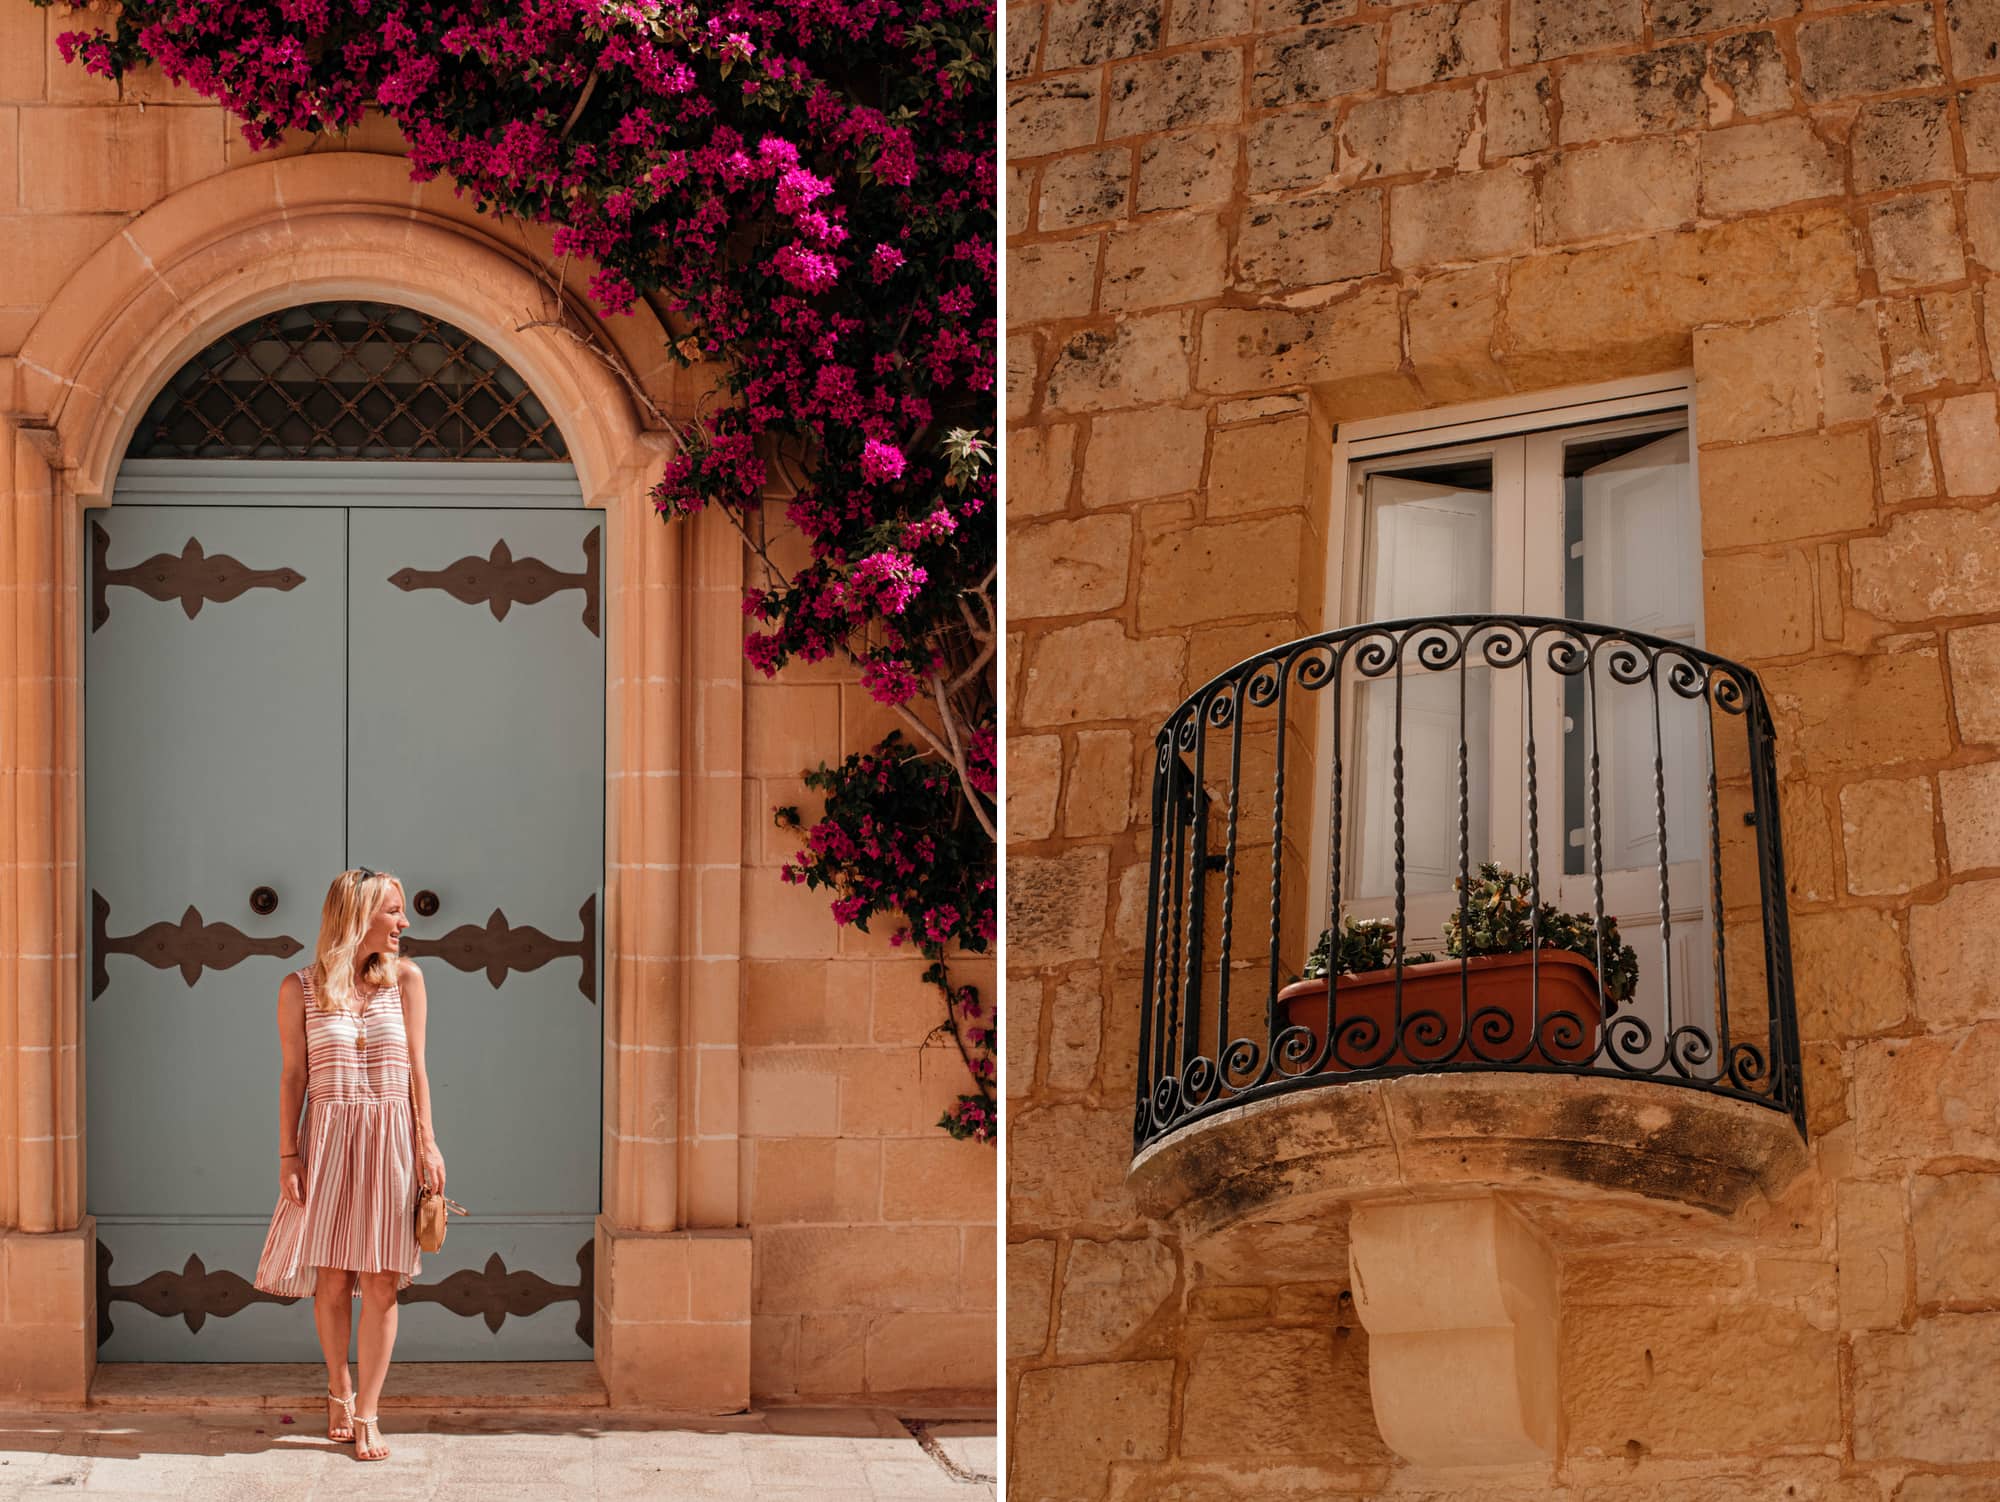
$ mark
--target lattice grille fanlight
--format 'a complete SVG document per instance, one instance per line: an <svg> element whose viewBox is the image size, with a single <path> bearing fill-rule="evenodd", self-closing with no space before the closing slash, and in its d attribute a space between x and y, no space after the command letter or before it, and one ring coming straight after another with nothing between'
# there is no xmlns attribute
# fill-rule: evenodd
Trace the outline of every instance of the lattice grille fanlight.
<svg viewBox="0 0 2000 1502"><path fill-rule="evenodd" d="M564 460L567 448L551 416L515 371L478 339L432 315L378 303L325 301L271 313L233 330L200 352L176 373L146 412L129 450L133 457L279 459Z"/></svg>

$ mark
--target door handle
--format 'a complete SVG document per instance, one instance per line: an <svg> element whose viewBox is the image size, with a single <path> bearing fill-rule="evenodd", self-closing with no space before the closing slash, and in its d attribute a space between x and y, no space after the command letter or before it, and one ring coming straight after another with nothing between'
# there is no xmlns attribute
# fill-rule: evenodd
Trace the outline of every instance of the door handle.
<svg viewBox="0 0 2000 1502"><path fill-rule="evenodd" d="M275 912L279 905L279 896L271 886L258 886L250 895L249 904L253 911L260 915L268 916Z"/></svg>
<svg viewBox="0 0 2000 1502"><path fill-rule="evenodd" d="M420 891L414 896L413 905L418 915L425 917L435 916L440 907L440 901L438 896L433 890L425 889Z"/></svg>

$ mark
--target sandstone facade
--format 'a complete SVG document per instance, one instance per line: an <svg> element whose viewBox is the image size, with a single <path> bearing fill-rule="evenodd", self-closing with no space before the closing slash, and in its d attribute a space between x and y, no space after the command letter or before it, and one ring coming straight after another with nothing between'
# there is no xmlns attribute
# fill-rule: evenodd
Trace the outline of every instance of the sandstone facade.
<svg viewBox="0 0 2000 1502"><path fill-rule="evenodd" d="M2000 854L2000 288L2000 7L1987 0L1862 5L1830 0L1525 0L1395 5L1356 0L1018 0L1009 7L1010 1009L1009 1401L1012 1496L1088 1499L1329 1497L1973 1499L2000 1488L2000 1405L1980 1346L2000 1308L1985 1232L2000 1175L1999 996L1991 980ZM1734 1216L1604 1217L1597 1234L1560 1245L1562 1435L1552 1464L1461 1478L1406 1467L1384 1445L1369 1412L1367 1334L1354 1310L1341 1213L1244 1246L1187 1243L1128 1189L1154 734L1186 693L1258 648L1340 623L1321 603L1317 549L1332 529L1328 461L1338 424L1488 398L1692 368L1707 647L1756 668L1775 706L1811 1163L1778 1201ZM1129 782L1106 793L1110 762L1129 745Z"/></svg>
<svg viewBox="0 0 2000 1502"><path fill-rule="evenodd" d="M740 585L749 564L730 529L659 525L644 494L671 442L665 419L688 417L715 374L676 372L650 310L600 324L569 298L602 353L537 326L559 269L542 236L480 216L445 183L412 184L395 134L373 120L344 140L302 137L254 154L222 111L145 74L116 87L60 60L53 37L77 22L14 0L0 7L0 694L0 1195L0 1404L81 1399L95 1348L89 1219L84 1213L79 901L78 560L85 502L102 498L130 422L123 417L208 340L264 310L334 295L413 303L472 330L525 375L563 425L589 503L607 512L611 682L603 1210L597 1255L597 1353L613 1399L723 1412L762 1400L991 1389L997 1298L993 1152L946 1138L934 1123L965 1085L956 1050L926 1041L942 1011L906 950L833 926L824 896L781 884L777 868L794 847L770 809L801 800L800 770L880 738L884 714L847 675L820 668L766 680L741 659ZM962 978L990 989L993 966L969 964ZM645 403L613 372L625 366Z"/></svg>

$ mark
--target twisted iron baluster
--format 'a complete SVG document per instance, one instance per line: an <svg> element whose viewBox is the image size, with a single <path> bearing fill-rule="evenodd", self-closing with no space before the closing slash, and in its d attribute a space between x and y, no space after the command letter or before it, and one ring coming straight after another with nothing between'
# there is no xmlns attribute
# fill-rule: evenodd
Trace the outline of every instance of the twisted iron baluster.
<svg viewBox="0 0 2000 1502"><path fill-rule="evenodd" d="M1243 727L1245 716L1244 692L1247 671L1238 675L1234 687L1229 792L1226 820L1222 918L1219 952L1219 967L1215 1057L1221 1062L1228 1045L1228 1008L1231 977L1230 971L1237 844Z"/></svg>
<svg viewBox="0 0 2000 1502"><path fill-rule="evenodd" d="M1707 799L1711 841L1713 920L1713 960L1715 976L1716 1026L1721 1070L1723 1078L1733 1078L1734 1067L1731 1059L1726 969L1723 872L1719 833L1719 796L1712 693L1715 682L1714 674L1708 673L1703 701L1708 755Z"/></svg>
<svg viewBox="0 0 2000 1502"><path fill-rule="evenodd" d="M1205 936L1208 799L1206 777L1206 731L1207 703L1202 704L1191 721L1195 735L1192 784L1195 794L1195 810L1188 873L1188 917L1180 1040L1182 1075L1199 1055L1202 954Z"/></svg>
<svg viewBox="0 0 2000 1502"><path fill-rule="evenodd" d="M1338 977L1338 951L1343 869L1343 802L1344 760L1343 689L1344 651L1330 652L1332 699L1332 767L1328 851L1329 889L1328 923L1330 951L1326 976L1327 1018L1325 1032L1309 1073L1317 1073L1323 1068L1331 1052L1335 1030ZM1278 1030L1275 991L1271 1011L1271 1036L1275 1038Z"/></svg>
<svg viewBox="0 0 2000 1502"><path fill-rule="evenodd" d="M1174 756L1164 731L1159 738L1151 795L1152 839L1147 896L1147 931L1150 941L1144 950L1136 1090L1135 1151L1150 1134L1152 1089L1159 1075L1154 1058L1155 1040L1162 1030L1154 1015L1162 1001L1156 990L1160 968L1156 958L1164 929L1160 923L1162 854L1167 825L1167 796Z"/></svg>
<svg viewBox="0 0 2000 1502"><path fill-rule="evenodd" d="M1398 640L1396 651L1392 766L1393 770L1394 878L1394 943L1392 994L1393 1018L1391 1051L1382 1062L1393 1057L1401 1045L1403 1021L1404 957L1406 938L1405 804L1403 732L1404 649L1409 641L1406 635ZM1329 1032L1332 1018L1332 986L1329 990Z"/></svg>
<svg viewBox="0 0 2000 1502"><path fill-rule="evenodd" d="M1275 1006L1275 996L1280 987L1281 943L1283 817L1285 791L1285 773L1286 721L1292 657L1280 662L1278 692L1276 702L1276 736L1272 820L1271 893L1269 936L1269 992Z"/></svg>
<svg viewBox="0 0 2000 1502"><path fill-rule="evenodd" d="M1654 739L1653 767L1655 799L1659 905L1661 923L1663 1002L1663 1062L1672 1063L1677 1057L1673 1025L1674 999L1671 936L1670 876L1667 843L1663 732L1661 719L1659 685L1660 656L1654 653L1649 655L1647 677L1650 685Z"/></svg>
<svg viewBox="0 0 2000 1502"><path fill-rule="evenodd" d="M1458 885L1461 934L1465 933L1469 915L1469 749L1467 739L1467 716L1468 662L1471 651L1472 636L1469 632L1461 641L1458 669ZM1460 1021L1459 1048L1470 1044L1469 987L1469 954L1460 958ZM1459 1050L1455 1048L1445 1052L1440 1061L1449 1060Z"/></svg>
<svg viewBox="0 0 2000 1502"><path fill-rule="evenodd" d="M1185 846L1193 831L1185 826L1198 802L1193 790L1184 787L1186 769L1179 750L1179 732L1175 729L1170 744L1172 758L1171 783L1181 794L1170 801L1173 832L1168 869L1164 872L1172 912L1161 988L1166 1010L1160 1041L1161 1054L1156 1079L1163 1081L1168 1073L1178 1070L1173 1061L1179 1051L1181 1022L1181 936L1185 913L1182 878L1187 862Z"/></svg>
<svg viewBox="0 0 2000 1502"><path fill-rule="evenodd" d="M1605 991L1603 841L1601 795L1601 749L1598 716L1599 707L1595 676L1598 645L1594 642L1588 652L1585 679L1585 695L1589 749L1588 765L1593 891L1593 943L1595 954L1599 1013L1602 1017L1608 1013ZM1613 1061L1622 1063L1613 1051Z"/></svg>
<svg viewBox="0 0 2000 1502"><path fill-rule="evenodd" d="M1523 644L1522 655L1526 731L1525 756L1528 832L1528 877L1530 888L1530 1030L1528 1047L1522 1053L1523 1059L1541 1048L1541 1026L1539 982L1540 924L1541 887L1540 882L1538 769L1533 702L1534 653L1531 639Z"/></svg>

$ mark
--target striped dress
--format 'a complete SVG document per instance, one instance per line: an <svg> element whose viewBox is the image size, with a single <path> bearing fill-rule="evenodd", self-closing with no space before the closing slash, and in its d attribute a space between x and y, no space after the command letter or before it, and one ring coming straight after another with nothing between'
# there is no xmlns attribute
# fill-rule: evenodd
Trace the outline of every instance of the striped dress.
<svg viewBox="0 0 2000 1502"><path fill-rule="evenodd" d="M319 1267L368 1272L397 1271L399 1288L407 1287L421 1268L413 1221L417 1184L410 1060L398 986L392 984L366 997L360 1018L316 1006L311 967L301 971L309 1068L305 1115L300 1137L304 1182L303 1206L280 1194L254 1280L257 1289L284 1296L311 1296ZM365 1051L356 1041L365 1030Z"/></svg>

